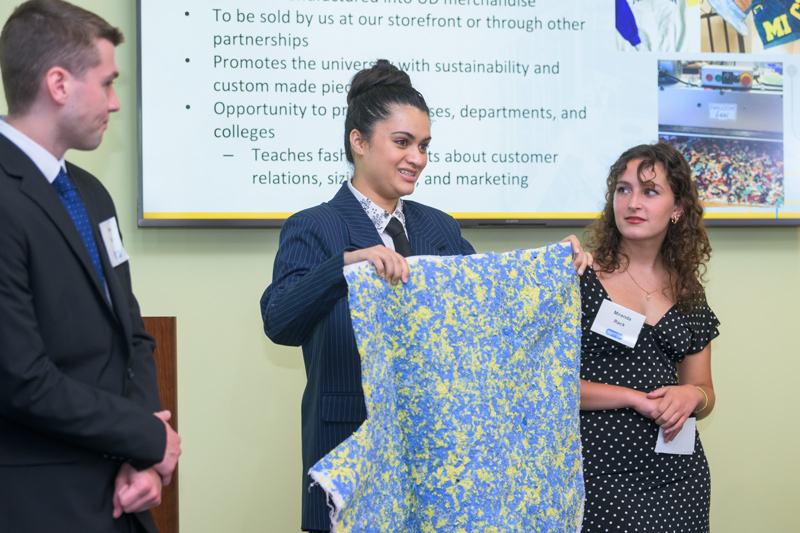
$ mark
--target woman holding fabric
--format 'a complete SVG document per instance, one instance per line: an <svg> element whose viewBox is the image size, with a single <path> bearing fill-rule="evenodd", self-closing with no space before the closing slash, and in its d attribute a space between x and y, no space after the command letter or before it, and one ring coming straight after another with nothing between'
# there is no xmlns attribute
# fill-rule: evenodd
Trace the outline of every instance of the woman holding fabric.
<svg viewBox="0 0 800 533"><path fill-rule="evenodd" d="M381 59L373 68L356 73L349 92L344 141L347 160L354 165L352 179L343 185L331 201L295 214L283 225L271 283L260 300L265 332L275 343L302 347L308 379L302 402L303 479L302 490L302 530L329 531L331 521L325 495L320 487L309 488L308 469L359 428L367 413L362 389L360 360L349 314L343 266L367 260L374 265L378 275L393 283L408 280L409 268L405 255L455 255L475 253L471 245L462 237L458 223L447 214L415 202L400 200L414 191L415 183L427 162L427 149L431 139L429 111L424 99L412 86L407 74Z"/></svg>
<svg viewBox="0 0 800 533"><path fill-rule="evenodd" d="M632 147L612 165L607 181L606 205L599 219L587 230L595 267L587 269L581 280L582 308L581 423L586 489L586 506L582 532L589 533L602 531L707 532L709 528L710 475L707 462L691 417L702 418L711 413L715 402L710 363L710 341L718 335L718 321L707 305L701 280L711 251L702 220L703 212L687 161L680 152L665 143ZM672 450L656 452L656 444L676 447L682 439L688 441L681 455Z"/></svg>
<svg viewBox="0 0 800 533"><path fill-rule="evenodd" d="M302 402L303 481L302 486L302 530L328 531L331 523L325 493L319 486L309 487L311 480L306 474L313 465L358 429L367 416L362 384L360 359L349 313L343 266L369 260L378 274L391 283L408 280L410 271L405 257L412 255L468 255L476 252L461 235L459 224L449 215L421 204L400 199L414 191L416 181L427 163L427 149L431 139L429 109L422 95L414 89L407 74L381 59L372 67L355 74L347 99L344 142L347 160L354 166L351 180L343 185L331 201L292 215L283 226L273 272L273 282L262 295L261 306L265 332L272 341L282 345L301 346L308 379ZM575 266L581 273L589 258L581 251L576 237L569 237L576 255Z"/></svg>

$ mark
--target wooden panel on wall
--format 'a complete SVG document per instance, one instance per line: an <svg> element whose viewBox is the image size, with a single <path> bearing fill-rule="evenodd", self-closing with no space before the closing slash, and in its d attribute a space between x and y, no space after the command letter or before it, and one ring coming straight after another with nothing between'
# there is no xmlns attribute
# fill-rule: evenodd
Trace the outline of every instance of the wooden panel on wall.
<svg viewBox="0 0 800 533"><path fill-rule="evenodd" d="M156 341L155 359L158 375L158 386L163 409L170 410L172 414L170 424L178 432L177 389L177 357L176 334L176 317L143 317L145 327L147 331ZM162 504L152 511L157 525L161 533L179 533L178 474L177 468L170 485L162 489Z"/></svg>

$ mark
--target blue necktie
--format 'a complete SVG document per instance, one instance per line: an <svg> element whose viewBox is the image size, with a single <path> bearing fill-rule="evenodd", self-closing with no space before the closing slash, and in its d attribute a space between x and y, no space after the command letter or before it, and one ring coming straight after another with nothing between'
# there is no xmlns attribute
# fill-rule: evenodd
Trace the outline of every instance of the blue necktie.
<svg viewBox="0 0 800 533"><path fill-rule="evenodd" d="M102 284L105 288L105 282L99 254L95 239L93 234L90 220L84 204L70 178L62 168L53 183L54 186L71 217L87 249Z"/></svg>

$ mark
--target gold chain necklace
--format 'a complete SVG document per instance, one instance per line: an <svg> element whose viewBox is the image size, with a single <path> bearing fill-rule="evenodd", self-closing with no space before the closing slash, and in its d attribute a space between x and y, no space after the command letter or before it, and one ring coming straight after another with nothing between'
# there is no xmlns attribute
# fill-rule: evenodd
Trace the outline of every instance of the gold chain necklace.
<svg viewBox="0 0 800 533"><path fill-rule="evenodd" d="M648 291L638 284L631 274L627 268L625 271L629 276L636 286L646 293L646 301L650 301L651 297L651 293L656 291Z"/></svg>

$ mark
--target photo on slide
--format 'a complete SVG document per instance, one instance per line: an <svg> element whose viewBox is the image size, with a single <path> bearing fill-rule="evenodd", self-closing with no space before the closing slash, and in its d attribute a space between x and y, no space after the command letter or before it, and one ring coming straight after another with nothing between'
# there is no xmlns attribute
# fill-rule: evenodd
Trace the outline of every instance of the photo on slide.
<svg viewBox="0 0 800 533"><path fill-rule="evenodd" d="M702 0L700 7L701 13L701 51L714 53L781 54L800 54L800 3L796 0Z"/></svg>
<svg viewBox="0 0 800 533"><path fill-rule="evenodd" d="M700 51L700 0L616 0L615 5L616 49L620 51L696 53Z"/></svg>
<svg viewBox="0 0 800 533"><path fill-rule="evenodd" d="M782 207L785 201L784 174L782 63L684 61L659 61L658 71L659 101L659 138L680 150L689 161L703 204L708 207L754 207L771 208Z"/></svg>

